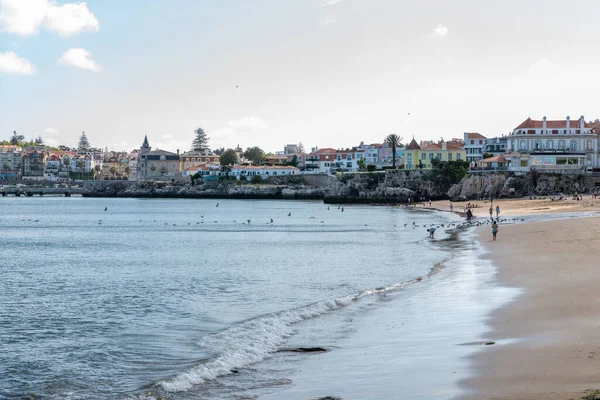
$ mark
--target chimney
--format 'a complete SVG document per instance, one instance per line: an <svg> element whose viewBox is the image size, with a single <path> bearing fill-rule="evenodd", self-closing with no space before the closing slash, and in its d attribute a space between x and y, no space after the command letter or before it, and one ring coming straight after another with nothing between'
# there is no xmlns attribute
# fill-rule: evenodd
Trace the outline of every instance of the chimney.
<svg viewBox="0 0 600 400"><path fill-rule="evenodd" d="M545 115L543 118L543 125L542 132L543 134L547 133L547 119Z"/></svg>
<svg viewBox="0 0 600 400"><path fill-rule="evenodd" d="M566 133L569 133L570 129L570 118L568 115L566 118Z"/></svg>
<svg viewBox="0 0 600 400"><path fill-rule="evenodd" d="M447 145L445 141L443 140L442 139L441 144L442 150L445 151L447 150Z"/></svg>
<svg viewBox="0 0 600 400"><path fill-rule="evenodd" d="M581 131L579 132L583 133L583 129L585 128L585 120L583 115L582 115L579 120L580 124L580 126L579 126Z"/></svg>
<svg viewBox="0 0 600 400"><path fill-rule="evenodd" d="M180 151L178 148L177 150L177 155L181 154L180 153Z"/></svg>

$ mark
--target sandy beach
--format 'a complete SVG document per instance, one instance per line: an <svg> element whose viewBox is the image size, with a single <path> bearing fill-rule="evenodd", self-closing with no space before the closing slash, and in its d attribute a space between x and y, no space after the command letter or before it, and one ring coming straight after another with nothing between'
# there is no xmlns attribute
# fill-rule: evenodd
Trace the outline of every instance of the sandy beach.
<svg viewBox="0 0 600 400"><path fill-rule="evenodd" d="M494 217L496 216L495 209L496 205L500 207L500 217L519 215L534 215L555 213L578 212L587 212L600 211L600 197L593 199L591 195L584 195L582 201L573 200L570 197L566 200L559 201L557 200L553 201L551 197L545 197L537 198L532 200L528 198L512 199L500 199L494 200ZM452 202L454 212L462 212L467 204L476 205L471 210L476 217L489 217L490 200L475 200L464 202ZM450 201L446 200L441 200L432 202L432 208L438 209L444 211L450 211Z"/></svg>
<svg viewBox="0 0 600 400"><path fill-rule="evenodd" d="M600 243L600 218L582 218L501 226L496 243L491 241L490 227L479 228L479 237L488 251L488 255L498 267L497 279L500 285L522 288L523 293L517 300L491 314L489 321L491 331L485 338L497 343L485 347L471 358L474 376L462 382L462 386L471 393L461 399L532 399L579 399L590 394L590 390L600 389L600 303L597 298L600 284L600 269L597 264L598 250ZM585 210L590 211L598 207L600 202L588 198L581 202L568 200L555 208L553 202L540 200L498 201L505 210L522 214L534 212L536 208L552 207L552 212Z"/></svg>

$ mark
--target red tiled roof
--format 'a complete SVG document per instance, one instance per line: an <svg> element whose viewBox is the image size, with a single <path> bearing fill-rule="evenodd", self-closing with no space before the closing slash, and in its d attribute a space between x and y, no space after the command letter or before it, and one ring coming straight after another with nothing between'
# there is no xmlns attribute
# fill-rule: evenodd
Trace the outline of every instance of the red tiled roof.
<svg viewBox="0 0 600 400"><path fill-rule="evenodd" d="M416 142L414 138L413 138L409 145L406 148L406 150L420 150L421 148L417 142Z"/></svg>
<svg viewBox="0 0 600 400"><path fill-rule="evenodd" d="M470 133L466 133L468 139L487 139L486 137L478 133L474 132Z"/></svg>
<svg viewBox="0 0 600 400"><path fill-rule="evenodd" d="M531 118L528 118L513 130L536 129L543 129L543 120L532 120ZM546 120L546 129L566 129L566 119L564 120ZM579 119L570 119L570 129L576 129L580 128L580 124ZM584 122L584 128L592 128L596 126L596 124L589 122Z"/></svg>

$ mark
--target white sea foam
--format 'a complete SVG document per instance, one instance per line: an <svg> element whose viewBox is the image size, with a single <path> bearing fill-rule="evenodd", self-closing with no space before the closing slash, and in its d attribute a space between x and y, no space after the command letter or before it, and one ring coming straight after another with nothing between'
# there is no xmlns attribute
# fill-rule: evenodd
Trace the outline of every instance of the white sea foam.
<svg viewBox="0 0 600 400"><path fill-rule="evenodd" d="M351 295L319 302L299 308L266 315L237 324L221 332L205 336L200 342L200 346L214 351L215 357L185 372L170 379L159 382L158 386L167 391L174 392L187 390L194 386L223 375L230 374L232 370L260 362L276 351L293 333L293 325L305 320L310 319L347 306L367 296L394 292L421 280L414 279L409 281L385 287L368 289Z"/></svg>

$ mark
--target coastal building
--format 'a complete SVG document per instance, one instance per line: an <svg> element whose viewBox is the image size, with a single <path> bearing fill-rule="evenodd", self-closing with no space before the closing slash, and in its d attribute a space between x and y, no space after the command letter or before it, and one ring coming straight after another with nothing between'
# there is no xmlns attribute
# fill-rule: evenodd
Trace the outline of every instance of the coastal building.
<svg viewBox="0 0 600 400"><path fill-rule="evenodd" d="M358 165L359 160L364 159L364 151L357 149L348 149L344 150L340 150L336 151L334 160L333 165L331 165L331 173L340 172L358 172L360 169L359 163Z"/></svg>
<svg viewBox="0 0 600 400"><path fill-rule="evenodd" d="M105 153L105 159L99 172L97 167L97 180L127 180L130 172L129 161L128 156L124 153L111 153L107 158Z"/></svg>
<svg viewBox="0 0 600 400"><path fill-rule="evenodd" d="M153 151L146 136L140 149L137 164L138 170L137 181L152 179L158 180L173 179L177 177L181 177L180 162L180 158L179 154L157 149Z"/></svg>
<svg viewBox="0 0 600 400"><path fill-rule="evenodd" d="M230 169L229 175L234 177L239 180L251 180L253 176L260 176L263 180L272 177L294 175L300 174L300 170L296 167L290 166L240 166L236 165Z"/></svg>
<svg viewBox="0 0 600 400"><path fill-rule="evenodd" d="M192 151L186 152L180 155L180 159L181 167L180 167L182 171L191 167L200 166L208 164L213 164L221 162L219 156L209 151L202 151Z"/></svg>
<svg viewBox="0 0 600 400"><path fill-rule="evenodd" d="M45 162L46 164L47 153L43 151L33 150L24 153L21 160L21 175L22 179L31 180L43 180L44 178Z"/></svg>
<svg viewBox="0 0 600 400"><path fill-rule="evenodd" d="M50 181L59 181L59 175L61 168L62 164L62 160L60 156L51 152L46 159L44 172L43 175L45 180Z"/></svg>
<svg viewBox="0 0 600 400"><path fill-rule="evenodd" d="M464 148L448 144L442 140L442 142L430 144L423 148L413 139L407 147L405 151L405 169L409 170L420 169L432 169L435 160L442 162L465 160L466 158L466 152Z"/></svg>
<svg viewBox="0 0 600 400"><path fill-rule="evenodd" d="M500 137L486 138L485 143L484 154L487 153L497 156L504 154L506 152L508 139L505 135Z"/></svg>
<svg viewBox="0 0 600 400"><path fill-rule="evenodd" d="M472 166L476 165L477 161L480 161L483 157L484 150L486 145L487 138L479 133L473 132L464 132L464 147L466 154L466 161L469 162Z"/></svg>
<svg viewBox="0 0 600 400"><path fill-rule="evenodd" d="M306 155L305 160L305 169L307 172L321 174L330 174L332 171L332 167L337 157L335 149L331 148L324 148L320 149L316 147L311 150L311 153Z"/></svg>
<svg viewBox="0 0 600 400"><path fill-rule="evenodd" d="M393 165L392 148L386 143L382 143L378 149L378 167L389 166ZM404 146L400 146L396 148L396 166L400 166L405 164L404 157L405 159L405 152L406 148Z"/></svg>
<svg viewBox="0 0 600 400"><path fill-rule="evenodd" d="M299 151L299 146L296 144L288 144L284 146L284 155L293 154L297 154Z"/></svg>
<svg viewBox="0 0 600 400"><path fill-rule="evenodd" d="M509 165L509 170L516 171L528 171L532 169L556 172L565 172L584 169L588 167L596 168L600 166L598 157L599 147L599 123L585 122L584 115L573 122L568 116L563 120L549 120L545 117L541 120L534 120L528 118L516 127L508 137L508 145L506 157Z"/></svg>
<svg viewBox="0 0 600 400"><path fill-rule="evenodd" d="M366 165L370 165L375 166L382 164L380 161L380 150L382 145L378 143L374 143L366 145L363 141L357 148L364 153L364 157Z"/></svg>
<svg viewBox="0 0 600 400"><path fill-rule="evenodd" d="M0 146L0 176L3 179L13 178L11 179L18 178L21 174L21 168L22 148L18 146Z"/></svg>
<svg viewBox="0 0 600 400"><path fill-rule="evenodd" d="M128 164L129 168L128 179L130 181L137 181L138 173L138 169L137 164L138 160L139 150L135 149L128 155Z"/></svg>

